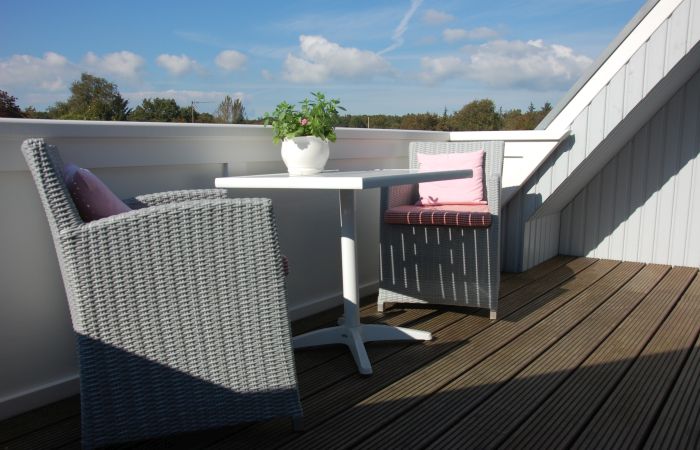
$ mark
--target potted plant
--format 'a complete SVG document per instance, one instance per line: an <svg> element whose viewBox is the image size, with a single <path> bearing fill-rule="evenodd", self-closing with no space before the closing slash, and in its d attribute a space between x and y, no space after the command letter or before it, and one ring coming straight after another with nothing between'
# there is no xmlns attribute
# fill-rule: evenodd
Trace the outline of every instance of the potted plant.
<svg viewBox="0 0 700 450"><path fill-rule="evenodd" d="M271 125L273 129L273 142L277 143L282 142L281 154L290 175L308 175L318 173L324 168L329 156L329 142L336 142L335 127L339 120L339 110L345 110L337 99L327 99L322 92L314 92L311 100L307 98L299 103L299 109L284 101L280 103L272 113L265 113L264 120L265 126Z"/></svg>

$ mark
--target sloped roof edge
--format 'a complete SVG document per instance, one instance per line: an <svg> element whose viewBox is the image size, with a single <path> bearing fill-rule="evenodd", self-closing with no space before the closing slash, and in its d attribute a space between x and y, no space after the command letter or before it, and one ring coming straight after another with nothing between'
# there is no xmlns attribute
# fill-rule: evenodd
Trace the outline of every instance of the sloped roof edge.
<svg viewBox="0 0 700 450"><path fill-rule="evenodd" d="M538 130L545 130L563 110L610 57L660 0L648 0L625 26L622 30L613 40L605 50L584 73L572 87L556 105L543 119L536 128Z"/></svg>

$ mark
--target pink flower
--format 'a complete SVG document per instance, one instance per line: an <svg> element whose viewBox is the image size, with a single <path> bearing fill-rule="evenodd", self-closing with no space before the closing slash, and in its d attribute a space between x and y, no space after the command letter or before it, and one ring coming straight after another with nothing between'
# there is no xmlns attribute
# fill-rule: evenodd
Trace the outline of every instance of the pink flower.
<svg viewBox="0 0 700 450"><path fill-rule="evenodd" d="M302 126L306 126L309 122L307 118L302 118L300 122Z"/></svg>

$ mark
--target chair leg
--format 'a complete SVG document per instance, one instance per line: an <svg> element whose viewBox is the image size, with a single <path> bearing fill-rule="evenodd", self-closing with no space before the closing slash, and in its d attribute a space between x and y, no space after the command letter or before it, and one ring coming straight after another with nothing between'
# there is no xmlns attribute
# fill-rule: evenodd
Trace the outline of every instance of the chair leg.
<svg viewBox="0 0 700 450"><path fill-rule="evenodd" d="M496 320L497 318L497 311L495 310L490 310L490 320Z"/></svg>
<svg viewBox="0 0 700 450"><path fill-rule="evenodd" d="M301 416L293 416L292 419L292 427L294 432L303 432L304 430L303 421L303 417Z"/></svg>

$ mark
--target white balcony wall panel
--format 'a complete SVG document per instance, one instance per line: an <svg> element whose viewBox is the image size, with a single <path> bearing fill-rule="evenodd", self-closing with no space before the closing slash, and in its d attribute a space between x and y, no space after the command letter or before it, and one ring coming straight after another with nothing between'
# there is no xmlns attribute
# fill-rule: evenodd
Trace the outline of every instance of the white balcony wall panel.
<svg viewBox="0 0 700 450"><path fill-rule="evenodd" d="M629 143L620 151L618 160L615 165L614 170L610 169L607 176L613 176L613 184L609 187L609 192L614 192L615 196L610 196L610 203L612 203L612 211L610 219L615 226L616 232L609 237L608 257L614 254L622 254L624 251L624 246L626 235L626 228L625 217L628 208L621 206L629 204L631 191L630 185L632 161L631 146Z"/></svg>
<svg viewBox="0 0 700 450"><path fill-rule="evenodd" d="M664 73L668 73L686 53L689 34L689 27L692 16L690 15L691 1L683 1L676 9L668 20L668 26L664 64Z"/></svg>
<svg viewBox="0 0 700 450"><path fill-rule="evenodd" d="M627 66L625 66L617 72L610 82L606 90L606 96L604 132L606 136L612 131L623 118L626 71Z"/></svg>
<svg viewBox="0 0 700 450"><path fill-rule="evenodd" d="M627 116L631 111L642 99L644 91L644 76L646 52L646 45L642 45L635 53L625 67L625 81L623 103L623 116Z"/></svg>
<svg viewBox="0 0 700 450"><path fill-rule="evenodd" d="M664 105L657 113L576 196L563 210L560 228L560 243L568 242L572 254L627 261L699 267L700 263L700 200L700 100L700 71ZM575 227L576 223L583 223L584 227ZM583 241L583 249L576 244Z"/></svg>
<svg viewBox="0 0 700 450"><path fill-rule="evenodd" d="M692 45L692 43L700 41L700 2L695 1L690 3L688 31L688 38L687 45Z"/></svg>
<svg viewBox="0 0 700 450"><path fill-rule="evenodd" d="M21 141L30 137L42 137L59 146L64 159L91 169L121 197L175 189L212 188L215 178L224 174L252 174L284 171L279 145L272 144L271 130L256 126L113 123L0 119L0 225L0 285L2 289L0 314L0 419L77 392L77 369L72 331L66 299L47 222L32 180L20 152ZM295 318L339 304L341 300L338 193L333 191L231 190L231 197L253 196L272 198L277 218L281 249L290 259L291 273L287 279L290 314ZM414 140L448 140L449 133L339 129L337 142L331 145L331 156L327 168L364 169L408 166L408 143ZM376 289L378 277L378 189L359 193L358 208L358 268L362 294L369 294Z"/></svg>
<svg viewBox="0 0 700 450"><path fill-rule="evenodd" d="M647 95L660 80L664 76L665 61L666 41L668 29L668 21L666 21L654 32L647 43L646 50L644 80L644 90L643 95Z"/></svg>
<svg viewBox="0 0 700 450"><path fill-rule="evenodd" d="M516 230L507 230L505 234L511 238L504 244L509 258L504 261L504 269L511 271L525 270L531 267L527 262L542 262L528 253L541 254L539 247L549 248L554 240L562 243L565 238L556 233L549 235L540 243L525 237L525 223L536 218L560 213L587 184L659 109L677 89L689 79L700 65L700 51L697 47L700 39L700 14L697 0L681 1L650 35L647 41L642 42L619 69L608 75L609 79L570 122L571 136L559 145L533 174L520 190L525 194L515 195L506 207L510 216L506 227L516 226ZM561 119L555 118L551 125L560 126ZM605 246L617 241L617 236L605 242ZM596 244L596 254L606 252ZM590 95L586 87L580 92ZM660 2L658 8L669 7ZM514 256L519 253L521 257L517 261ZM575 96L571 104L579 101ZM571 114L565 109L563 115Z"/></svg>

